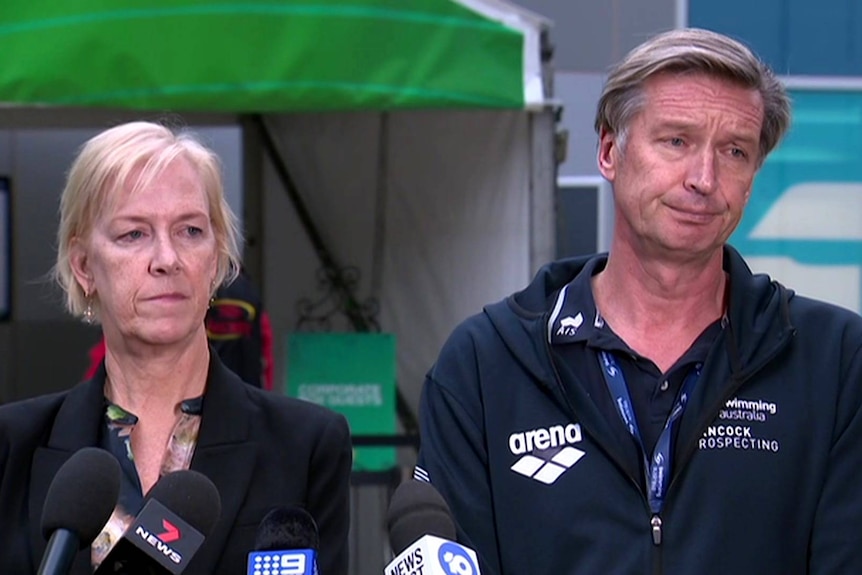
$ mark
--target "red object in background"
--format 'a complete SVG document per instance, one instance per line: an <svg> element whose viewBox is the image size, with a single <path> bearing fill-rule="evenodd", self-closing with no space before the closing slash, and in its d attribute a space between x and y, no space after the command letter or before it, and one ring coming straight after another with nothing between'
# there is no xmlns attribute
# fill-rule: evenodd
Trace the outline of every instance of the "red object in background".
<svg viewBox="0 0 862 575"><path fill-rule="evenodd" d="M88 353L90 359L90 363L84 375L84 380L89 380L94 376L105 356L106 352L104 338L102 338L92 347L91 347Z"/></svg>
<svg viewBox="0 0 862 575"><path fill-rule="evenodd" d="M213 298L205 320L208 340L224 364L248 384L272 391L274 384L273 340L270 318L263 309L260 295L247 275L242 271L237 278L228 285L220 287ZM85 373L85 380L94 376L106 354L104 337L89 350L90 364Z"/></svg>
<svg viewBox="0 0 862 575"><path fill-rule="evenodd" d="M261 386L267 390L272 390L274 386L274 373L273 340L270 318L266 312L262 312L260 317L261 371ZM106 352L104 338L100 338L98 342L88 350L89 363L83 378L87 380L93 377L104 359ZM248 331L243 328L243 333ZM232 367L227 361L228 367Z"/></svg>
<svg viewBox="0 0 862 575"><path fill-rule="evenodd" d="M263 387L268 390L272 390L274 386L274 369L273 346L273 339L271 325L269 317L266 312L261 312L261 334L262 350L263 372Z"/></svg>
<svg viewBox="0 0 862 575"><path fill-rule="evenodd" d="M273 362L273 340L270 320L267 312L262 312L260 320L261 352L262 372L262 387L267 390L273 390L274 367ZM98 342L92 346L88 352L90 362L84 374L84 379L87 380L93 377L98 369L104 358L106 353L104 338L100 338Z"/></svg>

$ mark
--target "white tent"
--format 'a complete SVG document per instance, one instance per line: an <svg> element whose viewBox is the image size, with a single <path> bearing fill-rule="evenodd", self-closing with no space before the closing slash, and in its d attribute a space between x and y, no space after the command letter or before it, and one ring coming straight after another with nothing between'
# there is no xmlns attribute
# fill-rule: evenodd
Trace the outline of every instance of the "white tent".
<svg viewBox="0 0 862 575"><path fill-rule="evenodd" d="M409 404L415 407L424 376L446 336L459 321L523 286L538 266L553 257L554 219L554 118L550 111L423 111L269 115L265 120L272 130L286 164L323 239L339 266L355 266L359 271L356 295L360 304L372 299L379 302L379 327L397 335L399 386ZM320 262L271 163L262 159L261 220L263 287L269 311L282 336L302 318L296 302L327 295L318 285ZM277 349L284 350L284 343L276 338ZM335 326L348 326L343 317Z"/></svg>
<svg viewBox="0 0 862 575"><path fill-rule="evenodd" d="M345 292L360 309L361 323L396 334L399 390L414 414L423 379L447 335L460 320L523 286L539 266L555 254L556 109L551 99L547 21L499 0L416 0L395 4L388 0L323 1L274 0L268 4L248 4L246 15L226 10L247 8L181 0L152 2L152 9L116 9L113 0L88 0L51 6L16 3L2 8L0 71L0 128L23 132L0 144L0 156L14 164L34 131L56 128L100 128L124 120L170 116L195 126L241 126L242 151L230 164L241 164L247 269L260 284L275 336L276 376L283 382L287 335L332 303L345 309ZM0 324L0 358L13 356L6 349L66 348L55 338L81 333L81 326L46 319L37 308L28 322L13 318L11 330ZM75 372L78 358L65 363L57 353L49 367L37 356L24 368L0 367L0 376L27 371L28 393L40 392L30 382L63 381L40 373ZM352 573L379 573L383 553L366 528L353 531L372 540L352 540ZM37 230L47 258L55 205L43 206ZM382 525L379 506L352 510L362 525ZM300 30L294 29L303 16L326 13L333 18ZM332 298L320 277L338 277L347 285ZM331 329L356 329L356 323L335 312ZM303 300L324 302L305 313L298 309ZM64 170L70 157L43 158ZM282 25L285 33L261 34L262 27ZM15 380L11 392L0 387L0 398L21 393ZM324 81L307 71L316 65L328 74ZM17 263L22 271L36 247ZM158 47L143 41L159 35Z"/></svg>
<svg viewBox="0 0 862 575"><path fill-rule="evenodd" d="M299 301L326 296L318 284L318 275L347 279L356 291L342 290L360 304L375 299L380 309L368 318L397 337L399 386L408 404L415 407L423 377L447 334L461 319L522 286L539 265L552 257L554 236L555 111L550 100L548 22L503 0L344 0L272 0L268 3L224 4L194 0L141 1L132 9L108 0L12 4L4 5L0 33L0 100L9 106L4 112L43 125L62 115L62 124L102 126L127 117L159 117L164 109L191 123L239 124L243 130L244 225L250 241L246 251L246 267L260 283L273 324L278 359L283 358L284 336L297 327ZM277 361L277 377L283 377L283 361Z"/></svg>

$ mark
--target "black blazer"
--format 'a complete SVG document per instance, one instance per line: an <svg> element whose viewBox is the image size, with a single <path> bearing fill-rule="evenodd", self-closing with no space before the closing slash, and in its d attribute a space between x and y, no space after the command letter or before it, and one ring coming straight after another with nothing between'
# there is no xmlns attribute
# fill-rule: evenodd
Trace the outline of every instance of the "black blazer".
<svg viewBox="0 0 862 575"><path fill-rule="evenodd" d="M206 475L214 482L221 496L222 512L216 526L192 559L184 575L234 575L246 572L247 553L253 550L257 527L265 514L276 506L302 506L316 519L320 534L318 562L321 575L345 575L348 570L349 489L352 456L350 434L345 418L325 408L249 386L221 364L216 353L212 352L198 441L190 468ZM0 406L0 573L12 575L35 573L47 544L40 532L40 521L46 492L59 467L78 449L97 445L104 421L104 366L98 376L69 390ZM89 547L76 555L72 575L91 575Z"/></svg>

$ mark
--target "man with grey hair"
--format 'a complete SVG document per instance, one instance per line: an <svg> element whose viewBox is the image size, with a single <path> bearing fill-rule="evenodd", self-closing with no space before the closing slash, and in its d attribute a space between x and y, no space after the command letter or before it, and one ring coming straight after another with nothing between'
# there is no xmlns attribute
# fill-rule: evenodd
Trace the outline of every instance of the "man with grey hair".
<svg viewBox="0 0 862 575"><path fill-rule="evenodd" d="M798 295L764 275L755 275L727 241L742 216L758 169L789 126L789 98L772 72L742 43L708 30L682 29L658 35L633 50L611 70L597 109L598 168L614 189L615 221L610 252L558 261L543 267L528 287L463 322L449 338L426 379L420 406L421 446L415 478L433 483L451 507L463 542L478 552L484 573L769 575L862 573L862 492L858 476L862 465L862 319L855 313Z"/></svg>

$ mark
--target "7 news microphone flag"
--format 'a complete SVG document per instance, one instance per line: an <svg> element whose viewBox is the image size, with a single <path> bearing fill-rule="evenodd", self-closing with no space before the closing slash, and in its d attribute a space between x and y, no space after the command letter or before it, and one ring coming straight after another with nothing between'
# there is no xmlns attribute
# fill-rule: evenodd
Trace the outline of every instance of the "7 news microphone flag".
<svg viewBox="0 0 862 575"><path fill-rule="evenodd" d="M94 575L116 574L121 575L178 575L186 570L193 556L199 549L217 521L221 510L221 501L216 487L207 477L197 471L181 470L163 476L149 492L142 509L96 570Z"/></svg>

